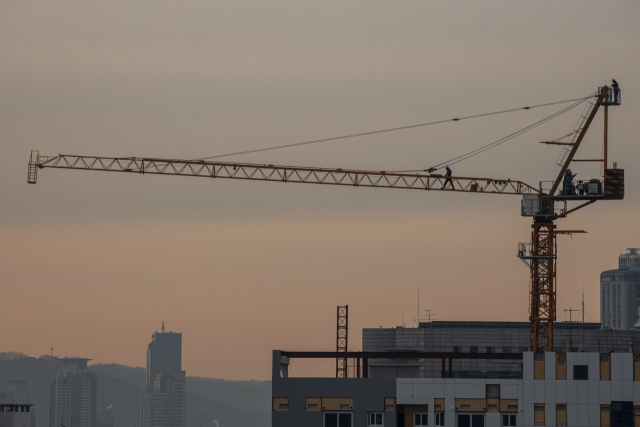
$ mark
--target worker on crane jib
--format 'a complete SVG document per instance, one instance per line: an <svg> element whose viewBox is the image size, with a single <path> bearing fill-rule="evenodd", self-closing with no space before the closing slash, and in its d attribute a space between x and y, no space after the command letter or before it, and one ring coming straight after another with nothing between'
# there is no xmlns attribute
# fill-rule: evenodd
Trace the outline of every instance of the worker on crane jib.
<svg viewBox="0 0 640 427"><path fill-rule="evenodd" d="M452 174L452 172L448 165L447 167L446 165L446 171L445 177L447 177L443 186L442 189L446 189L444 188L449 184L451 185L451 189L455 190L455 188L451 178Z"/></svg>

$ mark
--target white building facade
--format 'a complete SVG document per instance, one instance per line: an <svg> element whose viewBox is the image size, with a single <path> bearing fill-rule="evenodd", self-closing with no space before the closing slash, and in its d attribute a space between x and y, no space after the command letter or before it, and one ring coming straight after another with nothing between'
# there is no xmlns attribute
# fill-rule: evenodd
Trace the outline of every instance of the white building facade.
<svg viewBox="0 0 640 427"><path fill-rule="evenodd" d="M415 416L407 417L417 411L426 413L428 425L443 425L452 427L517 426L572 426L576 427L601 426L640 426L640 364L631 353L614 353L610 354L590 353L543 354L523 353L523 379L497 379L397 378L396 405L404 405L405 421L404 426L415 426ZM440 411L444 416L445 424L436 424L436 414Z"/></svg>

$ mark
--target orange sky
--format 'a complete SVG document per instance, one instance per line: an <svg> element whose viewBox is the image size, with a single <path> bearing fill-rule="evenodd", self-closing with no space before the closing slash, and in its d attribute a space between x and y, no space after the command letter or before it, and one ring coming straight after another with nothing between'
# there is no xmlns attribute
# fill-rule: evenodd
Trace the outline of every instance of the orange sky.
<svg viewBox="0 0 640 427"><path fill-rule="evenodd" d="M438 212L423 217L409 213L359 220L356 215L255 223L244 221L166 223L159 221L106 224L60 224L48 227L20 228L3 232L3 240L13 244L1 246L0 258L12 261L3 267L2 281L13 285L4 289L5 306L2 317L16 320L5 333L4 348L34 355L46 354L52 346L56 355L92 357L96 362L144 366L145 345L164 319L169 329L184 333L184 366L189 374L237 379L268 378L271 348L294 350L331 350L335 344L335 305L350 305L350 348L361 349L361 328L400 325L403 318L411 326L417 313L417 289L421 289L421 309L433 309L438 320L527 320L528 270L514 255L517 243L528 239L529 223L515 215L517 200L509 199L515 207L495 216L488 210L481 210L472 215ZM594 207L571 224L589 229L588 235L559 238L558 308L562 320L564 307L579 308L584 285L588 320L598 321L598 280L601 270L615 268L619 241L637 242L638 230L607 233L599 226L607 209ZM326 374L326 362L316 362L305 370L292 373ZM616 223L634 222L634 215L612 212L608 219Z"/></svg>
<svg viewBox="0 0 640 427"><path fill-rule="evenodd" d="M450 118L586 96L614 77L621 83L623 106L610 109L610 157L626 170L627 195L623 202L597 203L561 222L560 228L585 229L589 234L559 238L558 309L579 308L584 285L587 320L599 321L599 272L616 267L618 254L640 244L638 215L640 104L637 84L640 3L540 2L533 4L493 1L483 3L406 1L400 4L381 1L326 3L226 1L116 1L100 3L38 1L0 4L0 202L0 282L4 304L0 320L5 326L1 351L21 351L31 355L83 356L98 362L143 366L147 342L164 319L169 329L184 333L184 366L188 374L233 379L269 379L272 349L329 351L335 347L335 306L350 305L350 349L360 349L361 328L411 324L417 313L417 289L421 292L420 308L434 310L438 320L528 320L528 270L515 256L518 242L529 241L530 221L519 216L519 197L434 193L42 170L36 186L26 184L27 157L33 148L45 155L66 154L190 158ZM562 108L557 106L370 137L232 158L237 161L380 170L423 169L501 138ZM456 175L519 179L531 184L556 178L559 149L537 143L569 133L581 114L576 109L549 124L453 168ZM584 157L601 155L602 118L597 117L581 151ZM297 362L292 375L332 375L333 362ZM581 180L599 176L598 166L582 164L573 168Z"/></svg>

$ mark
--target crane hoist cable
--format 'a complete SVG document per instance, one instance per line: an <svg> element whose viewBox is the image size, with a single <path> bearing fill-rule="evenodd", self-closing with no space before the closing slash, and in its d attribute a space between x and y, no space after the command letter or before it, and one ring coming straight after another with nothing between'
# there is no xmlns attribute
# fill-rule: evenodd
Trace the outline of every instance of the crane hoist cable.
<svg viewBox="0 0 640 427"><path fill-rule="evenodd" d="M428 169L414 170L392 171L395 172L410 172L433 171L440 169L445 165L452 165L468 159L488 150L496 147L525 133L561 115L581 104L590 98L591 96L582 99L569 106L562 109L528 126L490 143L469 152L435 165Z"/></svg>
<svg viewBox="0 0 640 427"><path fill-rule="evenodd" d="M372 131L357 133L334 137L307 141L273 146L230 153L198 158L192 160L206 160L267 151L300 146L346 139L371 135L397 131L439 124L489 116L543 107L584 100L594 96L592 93L588 96L583 98L573 99L529 106L480 114L473 115L456 118L423 123L403 126L383 129Z"/></svg>

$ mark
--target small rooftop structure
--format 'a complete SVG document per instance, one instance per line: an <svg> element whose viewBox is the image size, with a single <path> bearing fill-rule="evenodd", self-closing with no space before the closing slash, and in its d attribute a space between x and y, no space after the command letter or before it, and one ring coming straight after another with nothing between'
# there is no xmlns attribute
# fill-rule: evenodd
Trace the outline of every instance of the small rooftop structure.
<svg viewBox="0 0 640 427"><path fill-rule="evenodd" d="M30 412L30 407L35 406L32 404L20 403L22 404L0 404L0 412Z"/></svg>
<svg viewBox="0 0 640 427"><path fill-rule="evenodd" d="M63 371L74 371L87 370L89 369L87 365L88 361L93 360L86 358L68 358L66 357L62 359L63 365Z"/></svg>

